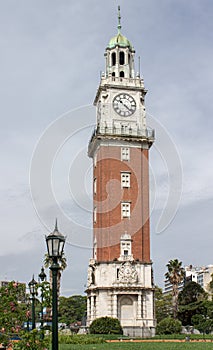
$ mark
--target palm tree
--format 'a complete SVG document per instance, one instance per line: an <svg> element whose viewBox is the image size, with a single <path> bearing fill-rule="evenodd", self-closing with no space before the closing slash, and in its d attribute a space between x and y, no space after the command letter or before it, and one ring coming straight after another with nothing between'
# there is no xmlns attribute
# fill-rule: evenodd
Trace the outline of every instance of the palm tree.
<svg viewBox="0 0 213 350"><path fill-rule="evenodd" d="M184 269L182 266L182 262L178 261L178 259L173 259L175 260L170 260L166 266L167 266L168 272L165 273L165 277L172 285L173 306L173 315L175 319L177 317L178 305L178 288L181 282L183 282L185 275Z"/></svg>
<svg viewBox="0 0 213 350"><path fill-rule="evenodd" d="M58 294L59 296L60 287L61 271L65 270L65 269L67 266L66 258L64 254L64 252L60 258L59 258L58 262L60 267L58 271L57 278L58 279L57 284ZM44 264L45 268L49 268L52 264L52 260L48 255L46 252L44 260ZM50 279L50 286L52 286L52 273L51 269L49 273Z"/></svg>
<svg viewBox="0 0 213 350"><path fill-rule="evenodd" d="M59 270L58 269L57 280L58 278L57 284L58 294L59 296L60 287L61 271L65 270L65 269L67 266L66 258L64 252L63 252L61 257L58 258ZM52 265L53 261L52 258L49 257L48 253L46 253L44 259L44 265L47 269L48 268ZM57 220L56 218L55 227L53 234L55 233L59 233L58 228ZM50 285L52 285L52 272L50 269Z"/></svg>

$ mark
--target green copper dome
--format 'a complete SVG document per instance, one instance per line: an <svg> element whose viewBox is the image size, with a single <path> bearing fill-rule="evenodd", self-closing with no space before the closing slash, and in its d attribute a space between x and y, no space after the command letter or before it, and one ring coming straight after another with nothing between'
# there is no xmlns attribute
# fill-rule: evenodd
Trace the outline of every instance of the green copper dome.
<svg viewBox="0 0 213 350"><path fill-rule="evenodd" d="M118 34L112 38L111 39L108 44L107 48L111 49L117 47L115 46L124 47L128 47L133 50L133 47L130 42L126 37L121 34L121 21L120 10L120 6L118 6Z"/></svg>
<svg viewBox="0 0 213 350"><path fill-rule="evenodd" d="M128 48L133 49L132 45L128 39L120 33L117 34L117 35L110 39L109 43L107 47L111 49L117 46L122 47L130 47Z"/></svg>

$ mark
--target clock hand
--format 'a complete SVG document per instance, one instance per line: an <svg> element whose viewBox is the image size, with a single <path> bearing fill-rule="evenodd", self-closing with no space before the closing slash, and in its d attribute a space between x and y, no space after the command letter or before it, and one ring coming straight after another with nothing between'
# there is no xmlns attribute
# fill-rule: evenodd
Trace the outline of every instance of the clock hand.
<svg viewBox="0 0 213 350"><path fill-rule="evenodd" d="M120 104L121 102L123 106L129 110L127 111L131 111L131 107L130 109L127 104L126 104L121 100L120 99Z"/></svg>

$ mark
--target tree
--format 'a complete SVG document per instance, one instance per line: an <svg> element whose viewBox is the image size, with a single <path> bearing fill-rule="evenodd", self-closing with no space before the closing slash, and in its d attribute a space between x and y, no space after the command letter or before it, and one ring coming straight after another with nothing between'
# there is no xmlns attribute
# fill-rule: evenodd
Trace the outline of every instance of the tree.
<svg viewBox="0 0 213 350"><path fill-rule="evenodd" d="M86 298L85 296L77 295L73 295L75 296L65 297L60 297L59 300L59 312L58 314L59 322L64 323L66 323L66 325L69 325L78 321L82 321L82 318L85 316L86 312L86 306L87 308L86 302Z"/></svg>
<svg viewBox="0 0 213 350"><path fill-rule="evenodd" d="M0 323L1 341L4 340L7 344L9 341L9 336L13 333L19 333L21 329L22 324L26 319L26 315L27 311L26 306L23 302L25 298L25 285L14 281L13 281L0 288Z"/></svg>
<svg viewBox="0 0 213 350"><path fill-rule="evenodd" d="M61 271L65 270L67 266L66 258L64 252L62 252L62 256L58 258L59 269L57 275L57 284L58 294L59 296L60 288L60 283L61 275ZM52 265L53 261L52 257L51 259L48 254L45 254L44 262L44 266L47 268L48 268ZM55 227L53 234L59 234L57 220L56 218ZM50 283L52 286L52 270L50 270Z"/></svg>
<svg viewBox="0 0 213 350"><path fill-rule="evenodd" d="M183 325L192 325L192 317L197 314L204 314L206 313L205 309L205 305L203 302L207 300L208 295L200 285L195 282L189 282L183 289L179 294L178 298L179 304L178 317L181 321Z"/></svg>
<svg viewBox="0 0 213 350"><path fill-rule="evenodd" d="M106 317L102 317L94 320L91 324L89 329L91 334L123 334L123 331L120 322L117 318Z"/></svg>
<svg viewBox="0 0 213 350"><path fill-rule="evenodd" d="M57 283L58 293L59 295L60 287L61 271L65 270L67 266L66 258L63 251L61 258L60 256L59 260L58 258L59 268L57 276ZM44 265L47 268L49 268L52 264L53 261L52 260L48 255L49 254L45 254ZM52 272L50 269L50 285L52 285Z"/></svg>
<svg viewBox="0 0 213 350"><path fill-rule="evenodd" d="M193 326L197 329L204 334L208 334L212 332L213 328L213 302L211 301L205 300L207 301L203 301L201 306L199 308L199 312L192 316L191 321Z"/></svg>
<svg viewBox="0 0 213 350"><path fill-rule="evenodd" d="M179 304L183 305L187 305L191 303L194 303L199 301L206 300L208 296L207 294L201 286L197 283L192 281L192 282L187 283L187 284L179 294L178 298Z"/></svg>
<svg viewBox="0 0 213 350"><path fill-rule="evenodd" d="M165 318L171 316L173 313L172 299L172 295L170 294L163 294L162 289L157 286L155 288L155 313L157 321L158 322L159 322Z"/></svg>
<svg viewBox="0 0 213 350"><path fill-rule="evenodd" d="M45 339L41 339L41 336L38 330L34 329L33 331L29 332L23 332L21 333L21 337L19 341L15 343L13 343L12 348L14 350L27 350L25 349L34 350L45 350L49 349L49 337L45 337Z"/></svg>
<svg viewBox="0 0 213 350"><path fill-rule="evenodd" d="M169 281L172 285L173 306L173 315L175 319L177 317L178 303L178 288L181 282L183 282L184 277L185 275L184 270L182 266L182 262L178 261L178 259L173 259L175 260L170 260L168 264L166 265L168 270L165 274L165 278L169 280Z"/></svg>
<svg viewBox="0 0 213 350"><path fill-rule="evenodd" d="M158 325L157 324L156 332L158 335L165 334L177 334L181 333L182 327L181 322L178 320L174 319L170 317L168 317L160 321Z"/></svg>
<svg viewBox="0 0 213 350"><path fill-rule="evenodd" d="M194 327L202 333L204 334L208 334L212 332L213 328L213 320L211 319L206 318L204 315L200 314L195 314L197 315L192 316L192 323Z"/></svg>

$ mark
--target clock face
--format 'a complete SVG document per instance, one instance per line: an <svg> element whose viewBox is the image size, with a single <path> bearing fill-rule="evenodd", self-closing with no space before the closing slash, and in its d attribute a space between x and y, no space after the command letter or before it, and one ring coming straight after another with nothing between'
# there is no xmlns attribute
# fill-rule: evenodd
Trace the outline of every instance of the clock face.
<svg viewBox="0 0 213 350"><path fill-rule="evenodd" d="M113 100L113 107L116 113L117 113L121 116L127 117L131 115L135 112L136 108L136 103L134 99L131 95L125 93L121 93L116 96L115 97Z"/></svg>

